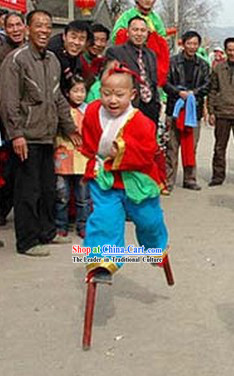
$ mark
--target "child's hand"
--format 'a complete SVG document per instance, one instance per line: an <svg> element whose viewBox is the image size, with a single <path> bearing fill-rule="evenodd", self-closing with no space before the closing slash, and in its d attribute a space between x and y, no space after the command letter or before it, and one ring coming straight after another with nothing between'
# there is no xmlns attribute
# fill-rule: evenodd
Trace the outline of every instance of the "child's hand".
<svg viewBox="0 0 234 376"><path fill-rule="evenodd" d="M71 134L70 133L69 137L73 144L78 147L81 146L82 142L82 138L79 133L75 132Z"/></svg>
<svg viewBox="0 0 234 376"><path fill-rule="evenodd" d="M116 156L118 152L118 147L116 142L113 142L110 152L109 156L114 159Z"/></svg>

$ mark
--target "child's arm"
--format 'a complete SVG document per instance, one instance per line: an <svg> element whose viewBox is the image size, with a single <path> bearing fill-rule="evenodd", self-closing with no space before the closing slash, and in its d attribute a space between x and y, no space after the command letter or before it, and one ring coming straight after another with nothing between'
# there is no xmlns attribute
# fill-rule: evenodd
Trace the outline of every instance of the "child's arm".
<svg viewBox="0 0 234 376"><path fill-rule="evenodd" d="M113 170L124 171L142 171L142 169L146 169L152 166L157 148L158 148L155 137L155 126L153 122L149 121L139 126L135 124L127 129L122 131L118 136L115 142L113 143L112 154L109 159L106 160L105 165L105 169L109 171Z"/></svg>

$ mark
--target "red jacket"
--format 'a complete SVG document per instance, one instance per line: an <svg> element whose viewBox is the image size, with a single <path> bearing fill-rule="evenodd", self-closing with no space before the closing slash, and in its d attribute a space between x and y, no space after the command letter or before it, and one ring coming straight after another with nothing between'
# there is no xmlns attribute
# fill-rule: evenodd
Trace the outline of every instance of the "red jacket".
<svg viewBox="0 0 234 376"><path fill-rule="evenodd" d="M113 172L115 180L113 188L124 188L121 176L121 171L138 171L148 175L159 184L161 184L158 167L154 159L155 155L158 150L158 146L156 140L156 130L155 123L138 110L136 109L133 116L126 122L124 126L120 129L116 139L118 146L118 154L114 159L106 158L104 162L104 170ZM97 100L89 104L84 117L82 133L83 135L83 143L82 152L89 160L86 167L85 178L88 179L94 179L96 176L95 166L96 160L96 156L98 152L99 142L102 134L102 130L99 119L99 110L101 106L101 100Z"/></svg>

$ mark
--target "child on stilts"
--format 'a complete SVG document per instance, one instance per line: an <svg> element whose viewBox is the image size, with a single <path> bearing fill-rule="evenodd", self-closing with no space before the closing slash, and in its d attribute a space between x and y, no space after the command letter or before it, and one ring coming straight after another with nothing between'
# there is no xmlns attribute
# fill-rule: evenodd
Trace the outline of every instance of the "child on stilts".
<svg viewBox="0 0 234 376"><path fill-rule="evenodd" d="M107 244L112 246L125 247L124 235L126 214L130 217L136 228L136 236L140 246L144 245L145 249L152 248L161 248L165 256L168 243L168 235L160 205L160 194L161 184L159 170L154 158L158 148L155 138L155 124L139 110L133 107L131 103L136 95L136 90L133 85L137 75L126 67L116 63L113 68L107 69L102 76L101 85L101 100L94 101L88 107L84 118L82 132L83 140L82 153L89 159L86 167L85 178L88 182L93 205L93 211L89 217L87 222L84 246L93 248ZM87 263L87 272L93 272L93 282L111 283L112 275L124 264L112 262L111 257L109 262L91 263ZM98 256L91 252L90 257Z"/></svg>

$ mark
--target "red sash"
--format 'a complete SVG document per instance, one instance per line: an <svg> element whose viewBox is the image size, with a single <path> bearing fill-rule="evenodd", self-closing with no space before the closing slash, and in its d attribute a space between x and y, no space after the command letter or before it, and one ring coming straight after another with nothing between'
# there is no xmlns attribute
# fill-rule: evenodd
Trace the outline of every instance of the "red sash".
<svg viewBox="0 0 234 376"><path fill-rule="evenodd" d="M185 126L185 111L183 108L180 112L179 116L176 120L176 124L177 128L180 132L181 149L182 161L183 167L194 167L195 165L195 158L194 139L194 135L193 128L188 126Z"/></svg>

